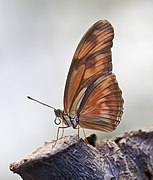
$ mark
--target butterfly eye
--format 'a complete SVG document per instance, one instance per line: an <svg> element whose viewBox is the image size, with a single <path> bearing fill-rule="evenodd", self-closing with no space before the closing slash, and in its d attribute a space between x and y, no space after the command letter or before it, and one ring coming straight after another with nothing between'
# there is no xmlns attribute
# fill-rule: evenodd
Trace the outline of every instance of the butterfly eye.
<svg viewBox="0 0 153 180"><path fill-rule="evenodd" d="M58 125L61 123L61 119L58 117L56 117L54 121L55 124Z"/></svg>

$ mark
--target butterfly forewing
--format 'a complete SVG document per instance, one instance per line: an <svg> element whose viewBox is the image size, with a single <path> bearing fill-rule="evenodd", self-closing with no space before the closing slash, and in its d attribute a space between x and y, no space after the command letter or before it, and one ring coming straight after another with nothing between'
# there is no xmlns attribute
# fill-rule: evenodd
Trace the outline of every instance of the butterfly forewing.
<svg viewBox="0 0 153 180"><path fill-rule="evenodd" d="M79 116L79 124L81 127L105 131L111 131L115 129L120 120L122 114L123 108L123 102L121 90L119 88L114 74L112 74L111 49L112 45L113 45L112 41L114 37L114 32L113 28L109 22L105 20L101 20L94 24L87 32L83 37L80 42L77 48L72 61L68 75L65 88L64 99L64 112L73 118L75 115Z"/></svg>
<svg viewBox="0 0 153 180"><path fill-rule="evenodd" d="M106 37L102 34L108 30L108 31L110 35L110 39L113 39L113 30L111 25L106 21L99 21L91 27L83 37L78 46L73 58L68 75L65 88L64 101L64 109L68 112L70 111L70 107L74 101L74 100L79 92L81 87L79 86L82 85L82 87L85 80L86 80L89 75L96 74L95 70L99 69L98 68L99 63L103 63L105 67L105 63L107 63L106 66L108 66L109 62L111 62L111 54L110 50L103 53L99 51L92 52L94 48L98 47L101 43L101 46L106 43L107 43L111 44L110 47L112 46L112 41L106 41L105 39ZM111 65L109 65L109 70L111 71ZM104 51L103 47L100 48ZM93 73L92 71L91 69L93 69ZM106 57L109 56L109 58ZM103 59L103 61L100 60ZM98 61L97 63L95 62Z"/></svg>

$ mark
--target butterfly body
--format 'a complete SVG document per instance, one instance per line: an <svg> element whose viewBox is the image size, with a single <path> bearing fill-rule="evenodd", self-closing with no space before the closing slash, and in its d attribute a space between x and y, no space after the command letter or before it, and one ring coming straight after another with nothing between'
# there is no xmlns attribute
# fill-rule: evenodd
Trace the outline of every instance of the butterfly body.
<svg viewBox="0 0 153 180"><path fill-rule="evenodd" d="M76 129L79 123L79 117L77 115L73 117L71 117L67 114L63 113L65 112L59 109L55 110L54 110L56 118L55 119L55 124L58 124L56 125L60 124L61 120L65 125L67 127L74 127L72 128Z"/></svg>
<svg viewBox="0 0 153 180"><path fill-rule="evenodd" d="M116 77L112 72L112 56L111 49L113 45L114 30L111 24L106 20L100 20L93 25L85 34L81 40L77 48L72 61L67 78L66 83L64 95L64 110L55 110L55 114L57 118L64 122L67 127L72 126L74 129L78 126L89 129L104 131L112 131L116 128L120 121L123 113L123 105L124 101L122 97L122 92L119 87L117 82Z"/></svg>

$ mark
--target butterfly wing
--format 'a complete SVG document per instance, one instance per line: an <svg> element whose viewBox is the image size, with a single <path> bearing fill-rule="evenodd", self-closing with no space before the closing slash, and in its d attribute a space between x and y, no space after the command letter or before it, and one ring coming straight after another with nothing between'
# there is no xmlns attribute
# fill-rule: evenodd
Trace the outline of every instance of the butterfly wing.
<svg viewBox="0 0 153 180"><path fill-rule="evenodd" d="M109 22L105 20L100 20L91 27L86 33L81 40L77 48L72 61L68 75L65 88L64 97L64 110L69 116L73 117L78 114L80 121L80 126L85 128L101 130L113 130L120 118L123 106L121 92L116 81L115 77L112 73L111 53L112 41L114 37L114 32L113 28ZM109 123L109 127L105 127L105 123ZM110 88L107 83L113 84ZM107 107L103 106L108 102L109 101ZM111 95L106 96L107 93L110 93ZM119 93L112 93L116 91ZM102 105L102 100L104 102Z"/></svg>
<svg viewBox="0 0 153 180"><path fill-rule="evenodd" d="M123 102L122 94L121 90L120 90L114 74L110 74L109 76L103 77L98 78L93 84L92 87L93 89L88 98L87 98L83 108L81 109L80 114L79 121L80 126L88 129L92 129L104 131L112 131L116 128L119 123L120 122L123 111Z"/></svg>

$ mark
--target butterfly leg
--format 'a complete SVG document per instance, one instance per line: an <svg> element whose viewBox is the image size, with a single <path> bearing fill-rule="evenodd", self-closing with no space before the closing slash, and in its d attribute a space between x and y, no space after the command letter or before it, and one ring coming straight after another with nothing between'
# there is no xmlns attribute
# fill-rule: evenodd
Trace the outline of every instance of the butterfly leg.
<svg viewBox="0 0 153 180"><path fill-rule="evenodd" d="M77 128L78 130L78 141L80 138L80 128L79 124ZM82 128L84 136L86 142L88 143L86 136L86 134L84 128Z"/></svg>
<svg viewBox="0 0 153 180"><path fill-rule="evenodd" d="M80 138L80 127L78 125L78 141Z"/></svg>
<svg viewBox="0 0 153 180"><path fill-rule="evenodd" d="M61 139L63 137L64 133L64 129L68 128L68 126L60 126L62 127L58 127L57 135L56 140L60 139L58 138L60 129L62 129L62 134Z"/></svg>
<svg viewBox="0 0 153 180"><path fill-rule="evenodd" d="M60 126L62 127L58 127L56 139L54 145L51 147L55 147L55 145L56 145L59 138L59 132L61 128L62 130L62 135L61 139L63 137L64 133L64 129L69 127L67 126Z"/></svg>
<svg viewBox="0 0 153 180"><path fill-rule="evenodd" d="M86 143L88 143L88 142L84 128L82 128L84 136Z"/></svg>
<svg viewBox="0 0 153 180"><path fill-rule="evenodd" d="M64 134L64 130L65 128L63 123L62 121L62 125L61 129L62 129L62 133L61 138L63 138ZM62 128L62 127L63 127L64 128Z"/></svg>

